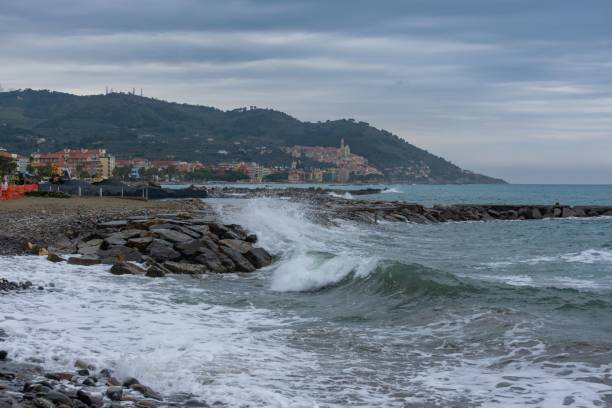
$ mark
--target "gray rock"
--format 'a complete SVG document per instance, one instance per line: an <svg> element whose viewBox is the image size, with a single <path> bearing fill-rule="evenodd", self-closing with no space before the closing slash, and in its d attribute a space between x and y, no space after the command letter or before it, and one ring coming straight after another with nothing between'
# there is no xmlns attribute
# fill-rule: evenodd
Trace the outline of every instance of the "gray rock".
<svg viewBox="0 0 612 408"><path fill-rule="evenodd" d="M568 217L572 217L576 214L575 213L572 209L568 207L564 207L562 210L562 212L561 216L564 218Z"/></svg>
<svg viewBox="0 0 612 408"><path fill-rule="evenodd" d="M200 240L201 243L209 249L213 251L218 252L219 250L217 242L216 235L212 234L208 234L208 235L203 236Z"/></svg>
<svg viewBox="0 0 612 408"><path fill-rule="evenodd" d="M219 247L223 253L234 263L235 267L235 271L242 272L252 272L256 269L241 253L230 247L223 245Z"/></svg>
<svg viewBox="0 0 612 408"><path fill-rule="evenodd" d="M0 361L2 361L6 360L8 353L8 352L4 350L0 350Z"/></svg>
<svg viewBox="0 0 612 408"><path fill-rule="evenodd" d="M94 377L89 377L84 380L83 380L82 384L86 386L95 386L97 382Z"/></svg>
<svg viewBox="0 0 612 408"><path fill-rule="evenodd" d="M142 262L142 256L138 250L125 246L114 246L107 250L99 250L98 255L101 259L103 263L109 264L113 264L117 261L123 261Z"/></svg>
<svg viewBox="0 0 612 408"><path fill-rule="evenodd" d="M146 271L145 276L150 277L165 277L166 273L167 274L171 272L169 271L161 265L151 265Z"/></svg>
<svg viewBox="0 0 612 408"><path fill-rule="evenodd" d="M37 408L55 408L55 404L48 400L43 398L35 398L32 402L33 406ZM11 405L7 405L8 408Z"/></svg>
<svg viewBox="0 0 612 408"><path fill-rule="evenodd" d="M205 248L201 248L200 255L194 258L195 261L205 266L209 271L219 273L227 272L229 269L224 264L220 258L218 254L209 249ZM233 264L230 259L231 267L233 268Z"/></svg>
<svg viewBox="0 0 612 408"><path fill-rule="evenodd" d="M181 274L202 274L207 272L205 265L179 262L167 261L163 263L163 266L174 273Z"/></svg>
<svg viewBox="0 0 612 408"><path fill-rule="evenodd" d="M111 386L107 388L106 393L107 397L112 401L120 401L123 395L123 387L119 386Z"/></svg>
<svg viewBox="0 0 612 408"><path fill-rule="evenodd" d="M77 391L76 396L78 400L82 402L88 406L98 407L102 406L102 399L101 395L87 392L81 389Z"/></svg>
<svg viewBox="0 0 612 408"><path fill-rule="evenodd" d="M139 229L127 229L113 234L113 236L127 240L133 238L141 236L143 233L143 231Z"/></svg>
<svg viewBox="0 0 612 408"><path fill-rule="evenodd" d="M154 239L152 243L147 247L147 251L151 257L156 261L160 262L168 260L175 260L180 258L181 254L173 249L172 244L162 240Z"/></svg>
<svg viewBox="0 0 612 408"><path fill-rule="evenodd" d="M72 257L68 258L67 262L70 264L85 266L89 266L98 264L102 263L101 259L100 259L96 257L89 256L85 256L83 257Z"/></svg>
<svg viewBox="0 0 612 408"><path fill-rule="evenodd" d="M161 401L163 398L160 394L149 387L141 384L134 384L129 387L133 390L140 392L144 397L153 399Z"/></svg>
<svg viewBox="0 0 612 408"><path fill-rule="evenodd" d="M246 253L252 248L252 244L249 243L241 240L233 239L223 239L219 241L219 244L227 246L237 251L242 254Z"/></svg>
<svg viewBox="0 0 612 408"><path fill-rule="evenodd" d="M532 208L531 213L531 219L539 220L543 218L543 214L541 212L538 208Z"/></svg>
<svg viewBox="0 0 612 408"><path fill-rule="evenodd" d="M167 241L170 241L176 243L189 241L193 238L188 235L184 234L184 233L169 229L157 229L153 231L154 235Z"/></svg>
<svg viewBox="0 0 612 408"><path fill-rule="evenodd" d="M77 253L84 255L91 255L96 254L104 240L100 239L94 239L84 242L79 242L77 245Z"/></svg>
<svg viewBox="0 0 612 408"><path fill-rule="evenodd" d="M122 246L126 245L126 240L122 238L115 236L110 236L106 238L105 237L103 244L106 250L107 249L113 246Z"/></svg>
<svg viewBox="0 0 612 408"><path fill-rule="evenodd" d="M65 394L61 392L54 390L52 390L41 397L52 402L53 404L58 405L64 404L70 406L72 405L72 402L70 398Z"/></svg>
<svg viewBox="0 0 612 408"><path fill-rule="evenodd" d="M164 222L165 223L156 224L149 227L149 230L152 231L159 229L173 229L175 226L175 224Z"/></svg>
<svg viewBox="0 0 612 408"><path fill-rule="evenodd" d="M116 221L112 221L100 223L98 225L99 228L122 228L127 226L129 221L125 220L118 220Z"/></svg>
<svg viewBox="0 0 612 408"><path fill-rule="evenodd" d="M195 225L191 224L187 226L184 227L192 231L196 232L200 234L200 236L208 234L210 231L209 227L206 225Z"/></svg>
<svg viewBox="0 0 612 408"><path fill-rule="evenodd" d="M144 251L153 240L153 237L140 237L138 238L131 238L127 240L126 246L136 248L141 251Z"/></svg>
<svg viewBox="0 0 612 408"><path fill-rule="evenodd" d="M244 254L244 255L250 262L253 265L257 268L261 268L270 265L272 262L272 257L267 251L262 248L251 248L251 249Z"/></svg>
<svg viewBox="0 0 612 408"><path fill-rule="evenodd" d="M117 262L111 267L110 272L115 275L125 275L129 274L134 275L142 275L146 273L146 270L136 265L126 262Z"/></svg>
<svg viewBox="0 0 612 408"><path fill-rule="evenodd" d="M140 383L136 378L132 377L129 377L125 379L122 384L124 387L128 387L128 388L134 384L140 384Z"/></svg>
<svg viewBox="0 0 612 408"><path fill-rule="evenodd" d="M47 260L56 263L65 261L65 259L58 255L54 253L49 253L48 257L47 255Z"/></svg>
<svg viewBox="0 0 612 408"><path fill-rule="evenodd" d="M174 248L178 250L183 254L187 256L193 256L198 254L203 245L200 241L196 239L191 239L193 240L177 243Z"/></svg>

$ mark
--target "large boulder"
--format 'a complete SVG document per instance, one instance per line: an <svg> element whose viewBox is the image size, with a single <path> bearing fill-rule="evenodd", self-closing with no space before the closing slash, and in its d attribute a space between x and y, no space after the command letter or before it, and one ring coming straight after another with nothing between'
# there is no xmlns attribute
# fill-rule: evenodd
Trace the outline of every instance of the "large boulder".
<svg viewBox="0 0 612 408"><path fill-rule="evenodd" d="M200 241L196 239L192 239L192 240L184 242L178 243L175 246L176 249L180 251L183 255L188 256L194 256L198 254L203 245Z"/></svg>
<svg viewBox="0 0 612 408"><path fill-rule="evenodd" d="M270 265L272 262L272 257L267 251L262 248L251 248L244 254L245 258L249 260L249 262L257 268L261 268Z"/></svg>
<svg viewBox="0 0 612 408"><path fill-rule="evenodd" d="M185 226L175 226L173 229L185 234L195 239L199 238L203 235L202 234L189 228Z"/></svg>
<svg viewBox="0 0 612 408"><path fill-rule="evenodd" d="M212 272L221 273L229 271L233 268L234 264L224 254L222 258L227 258L224 262L218 254L211 250L207 248L201 248L198 256L193 260L205 266L208 270ZM230 266L230 269L227 267Z"/></svg>
<svg viewBox="0 0 612 408"><path fill-rule="evenodd" d="M241 253L234 249L230 247L225 245L221 245L220 248L223 253L234 263L235 267L234 271L243 272L252 272L256 269Z"/></svg>
<svg viewBox="0 0 612 408"><path fill-rule="evenodd" d="M152 258L156 261L161 262L168 260L175 260L180 258L181 254L175 250L172 244L160 239L155 239L147 246L147 251L151 258Z"/></svg>
<svg viewBox="0 0 612 408"><path fill-rule="evenodd" d="M93 239L86 241L77 243L77 253L84 255L93 255L97 253L104 240L96 238L97 239Z"/></svg>
<svg viewBox="0 0 612 408"><path fill-rule="evenodd" d="M179 262L167 261L163 263L163 266L174 273L181 274L202 274L207 272L207 268L203 265L199 264L187 263Z"/></svg>
<svg viewBox="0 0 612 408"><path fill-rule="evenodd" d="M124 228L128 225L128 221L126 220L119 220L115 221L110 221L97 224L99 228L110 228L119 229Z"/></svg>
<svg viewBox="0 0 612 408"><path fill-rule="evenodd" d="M147 273L144 269L138 266L131 263L125 262L117 262L111 267L110 272L115 275L124 275L128 274L137 275L141 275Z"/></svg>
<svg viewBox="0 0 612 408"><path fill-rule="evenodd" d="M525 219L530 220L534 220L532 219L538 220L543 218L543 216L540 210L536 207L521 207L518 212L519 217L523 217Z"/></svg>
<svg viewBox="0 0 612 408"><path fill-rule="evenodd" d="M167 274L171 273L171 271L166 268L162 265L156 262L155 262L150 265L146 271L145 276L150 277L163 277Z"/></svg>
<svg viewBox="0 0 612 408"><path fill-rule="evenodd" d="M65 259L58 255L54 253L49 253L47 257L47 260L56 263L65 261Z"/></svg>
<svg viewBox="0 0 612 408"><path fill-rule="evenodd" d="M126 246L138 249L139 251L143 251L147 249L147 248L153 241L153 237L134 237L136 238L131 238L127 240Z"/></svg>
<svg viewBox="0 0 612 408"><path fill-rule="evenodd" d="M110 236L104 239L104 240L101 247L104 249L108 249L112 247L113 246L125 246L127 241L123 238L114 234Z"/></svg>
<svg viewBox="0 0 612 408"><path fill-rule="evenodd" d="M185 227L185 228L198 233L201 235L205 235L211 232L208 226L206 225L197 225L191 224Z"/></svg>
<svg viewBox="0 0 612 408"><path fill-rule="evenodd" d="M192 240L193 238L181 232L169 229L157 229L153 230L154 237L155 236L164 240L176 243L180 242L184 242Z"/></svg>
<svg viewBox="0 0 612 408"><path fill-rule="evenodd" d="M575 213L573 209L569 207L563 207L561 216L564 218L571 217L575 216Z"/></svg>
<svg viewBox="0 0 612 408"><path fill-rule="evenodd" d="M103 263L109 264L113 264L117 261L123 261L142 262L142 255L136 249L125 246L119 246L113 246L106 250L99 250L98 255Z"/></svg>
<svg viewBox="0 0 612 408"><path fill-rule="evenodd" d="M89 266L99 264L101 263L101 259L100 259L96 257L88 256L85 256L81 257L72 257L68 258L67 262L74 265Z"/></svg>
<svg viewBox="0 0 612 408"><path fill-rule="evenodd" d="M218 242L222 245L223 245L227 246L237 251L241 254L245 254L246 253L252 248L252 244L249 243L241 240L233 239L223 239Z"/></svg>

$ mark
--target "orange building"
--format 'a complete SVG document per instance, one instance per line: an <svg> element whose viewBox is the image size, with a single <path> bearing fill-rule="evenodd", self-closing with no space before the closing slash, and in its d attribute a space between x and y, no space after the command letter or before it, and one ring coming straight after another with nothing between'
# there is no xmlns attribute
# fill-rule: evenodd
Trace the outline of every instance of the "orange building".
<svg viewBox="0 0 612 408"><path fill-rule="evenodd" d="M35 168L40 168L49 167L52 165L68 169L73 176L77 176L84 173L90 176L96 176L104 178L109 178L112 174L115 165L115 161L114 157L108 154L105 149L65 149L58 152L48 153L35 153L31 155L31 166Z"/></svg>

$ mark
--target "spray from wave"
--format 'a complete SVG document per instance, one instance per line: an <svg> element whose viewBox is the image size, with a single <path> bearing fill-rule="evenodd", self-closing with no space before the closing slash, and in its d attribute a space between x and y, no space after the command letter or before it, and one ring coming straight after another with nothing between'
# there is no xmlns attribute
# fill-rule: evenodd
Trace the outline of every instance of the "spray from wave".
<svg viewBox="0 0 612 408"><path fill-rule="evenodd" d="M348 192L346 192L343 194L339 194L335 192L329 192L328 195L335 198L349 199L353 199L354 198L353 195Z"/></svg>

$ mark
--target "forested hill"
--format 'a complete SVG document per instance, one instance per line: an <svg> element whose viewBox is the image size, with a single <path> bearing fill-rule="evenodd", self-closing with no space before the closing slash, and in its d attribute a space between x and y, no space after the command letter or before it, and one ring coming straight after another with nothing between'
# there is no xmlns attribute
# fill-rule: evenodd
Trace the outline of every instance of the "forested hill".
<svg viewBox="0 0 612 408"><path fill-rule="evenodd" d="M347 119L314 123L300 121L284 113L275 110L254 108L225 111L209 107L174 103L123 93L113 93L106 95L78 96L59 92L25 90L0 93L0 147L24 154L40 151L55 151L63 148L102 147L119 158L138 156L154 159L199 160L207 164L233 160L253 161L266 165L288 165L292 159L281 149L295 145L339 147L341 137L349 144L352 152L367 158L370 163L385 173L386 179L415 183L500 183L504 181L463 170L446 160L431 154L386 131L377 129L366 123Z"/></svg>

